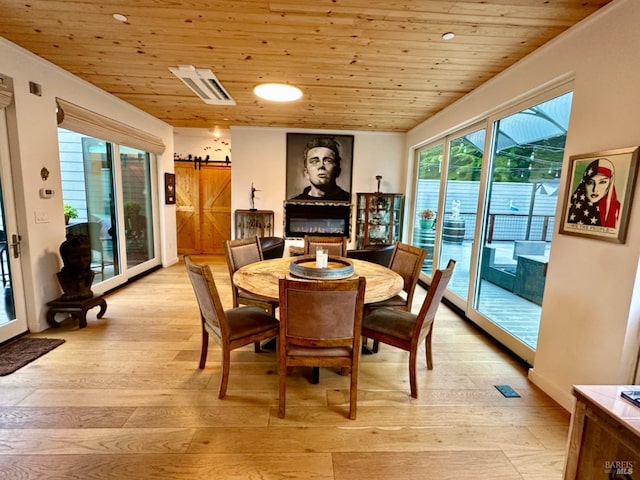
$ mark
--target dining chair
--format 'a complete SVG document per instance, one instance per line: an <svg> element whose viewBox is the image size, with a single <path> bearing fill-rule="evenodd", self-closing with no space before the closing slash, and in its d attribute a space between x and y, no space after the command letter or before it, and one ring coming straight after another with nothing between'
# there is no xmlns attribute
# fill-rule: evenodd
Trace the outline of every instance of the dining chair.
<svg viewBox="0 0 640 480"><path fill-rule="evenodd" d="M413 298L415 290L425 256L427 251L422 248L398 242L397 242L393 251L390 262L388 267L403 277L403 290L398 294L386 300L366 305L366 313L377 308L389 307L407 311L411 311Z"/></svg>
<svg viewBox="0 0 640 480"><path fill-rule="evenodd" d="M361 347L361 327L366 279L362 277L345 280L323 281L310 282L283 278L279 279L280 313L279 344L279 405L278 416L283 419L285 415L287 373L295 366L320 367L340 367L344 373L347 369L350 374L350 402L348 418L356 419L358 373Z"/></svg>
<svg viewBox="0 0 640 480"><path fill-rule="evenodd" d="M200 312L202 329L202 341L199 368L204 369L206 362L208 349L209 335L213 335L220 342L222 349L222 372L218 398L222 399L226 396L230 366L230 351L254 343L255 352L260 352L260 342L278 335L279 323L277 319L258 306L235 307L224 311L209 265L196 265L187 254L183 259L196 297Z"/></svg>
<svg viewBox="0 0 640 480"><path fill-rule="evenodd" d="M427 370L433 370L432 349L432 338L435 316L442 299L445 290L452 276L455 264L454 260L450 259L445 270L436 270L433 276L424 301L417 315L407 311L394 308L378 308L365 315L362 326L362 336L374 340L374 352L378 351L379 342L385 343L409 352L409 369L411 396L417 399L416 364L418 347L424 339L425 343Z"/></svg>
<svg viewBox="0 0 640 480"><path fill-rule="evenodd" d="M230 276L231 282L233 307L238 307L240 304L257 306L266 310L269 314L274 315L279 302L266 300L247 292L241 291L233 284L233 274L240 268L248 264L258 262L264 260L260 241L258 237L254 237L232 240L225 240L224 245L225 255Z"/></svg>
<svg viewBox="0 0 640 480"><path fill-rule="evenodd" d="M305 235L304 240L304 248L303 253L306 255L312 255L316 253L316 248L320 247L325 248L330 256L336 256L345 257L347 250L347 237L337 236L313 236Z"/></svg>
<svg viewBox="0 0 640 480"><path fill-rule="evenodd" d="M347 250L346 258L351 258L363 260L381 265L388 268L394 249L395 251L395 244L376 244L374 245L368 245L360 249Z"/></svg>

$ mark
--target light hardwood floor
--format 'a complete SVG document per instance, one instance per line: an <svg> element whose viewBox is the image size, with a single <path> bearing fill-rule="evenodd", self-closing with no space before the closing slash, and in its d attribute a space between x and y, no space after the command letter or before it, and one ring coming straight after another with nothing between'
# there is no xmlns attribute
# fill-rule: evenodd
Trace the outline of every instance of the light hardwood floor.
<svg viewBox="0 0 640 480"><path fill-rule="evenodd" d="M570 415L526 379L526 368L493 345L480 332L441 305L434 330L434 370L427 372L423 355L419 356L419 400L409 397L407 354L382 344L379 354L361 357L357 421L347 420L349 377L321 368L320 385L309 384L307 371L295 369L288 380L286 419L277 418L278 377L275 353L254 353L252 345L233 352L227 399L218 400L219 348L212 342L206 369L197 369L201 336L197 306L182 263L149 275L107 296L108 308L103 319L95 319L95 310L88 313L88 328L80 330L72 319L37 336L64 338L66 343L15 373L0 379L0 478L16 480L55 479L99 480L104 479L171 480L250 479L358 480L491 479L559 480L562 476ZM230 306L231 296L227 267L222 256L195 257L211 265L225 306ZM522 398L504 398L493 386L507 383L520 393ZM422 303L425 291L419 288L413 307Z"/></svg>

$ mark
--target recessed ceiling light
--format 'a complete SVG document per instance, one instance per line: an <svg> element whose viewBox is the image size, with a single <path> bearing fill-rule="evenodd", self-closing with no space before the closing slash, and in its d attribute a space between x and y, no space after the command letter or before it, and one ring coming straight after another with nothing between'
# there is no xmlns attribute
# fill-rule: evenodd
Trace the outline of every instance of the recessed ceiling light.
<svg viewBox="0 0 640 480"><path fill-rule="evenodd" d="M456 35L452 32L447 32L443 34L442 37L443 40L452 40L455 36Z"/></svg>
<svg viewBox="0 0 640 480"><path fill-rule="evenodd" d="M288 102L297 100L302 97L302 91L296 87L290 85L273 83L263 84L254 87L254 93L259 97L268 100L282 102Z"/></svg>
<svg viewBox="0 0 640 480"><path fill-rule="evenodd" d="M128 19L125 15L117 13L114 13L113 16L114 19L120 22L127 22L128 20Z"/></svg>

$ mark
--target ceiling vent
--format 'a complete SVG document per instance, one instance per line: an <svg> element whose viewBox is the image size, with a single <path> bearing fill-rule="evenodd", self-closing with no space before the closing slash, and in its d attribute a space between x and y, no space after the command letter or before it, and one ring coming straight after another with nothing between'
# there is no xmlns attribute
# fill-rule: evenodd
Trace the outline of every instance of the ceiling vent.
<svg viewBox="0 0 640 480"><path fill-rule="evenodd" d="M237 105L231 97L218 80L211 70L205 69L197 69L191 65L181 65L178 67L169 67L169 70L182 81L207 104L220 105Z"/></svg>

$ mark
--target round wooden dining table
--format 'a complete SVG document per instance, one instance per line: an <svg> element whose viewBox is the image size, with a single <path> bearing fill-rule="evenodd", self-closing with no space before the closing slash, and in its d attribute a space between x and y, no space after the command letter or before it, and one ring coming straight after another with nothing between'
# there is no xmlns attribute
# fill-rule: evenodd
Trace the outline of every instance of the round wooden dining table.
<svg viewBox="0 0 640 480"><path fill-rule="evenodd" d="M307 280L296 277L289 272L290 263L297 257L284 257L275 259L266 260L246 265L237 270L233 275L233 282L235 286L242 290L265 299L265 300L279 301L279 279L286 277L306 281L319 281L317 280ZM347 259L353 264L354 270L353 277L361 276L366 277L365 304L372 303L388 299L399 293L403 287L403 277L388 268L374 263L356 259Z"/></svg>

